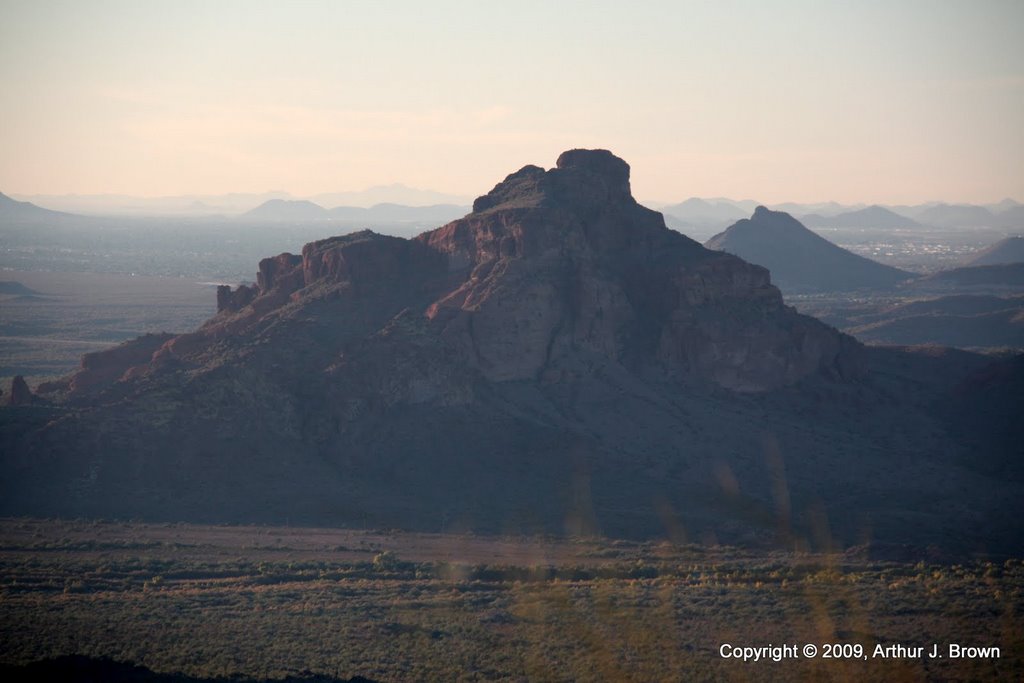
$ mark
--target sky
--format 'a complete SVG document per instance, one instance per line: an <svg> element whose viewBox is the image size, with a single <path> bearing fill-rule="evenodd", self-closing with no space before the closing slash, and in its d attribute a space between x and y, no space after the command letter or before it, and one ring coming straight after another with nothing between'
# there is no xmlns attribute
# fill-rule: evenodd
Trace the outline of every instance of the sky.
<svg viewBox="0 0 1024 683"><path fill-rule="evenodd" d="M785 201L907 204L935 200L983 203L1024 196L1024 2L1008 1L625 2L473 1L358 2L0 1L0 192L14 195L111 193L150 196L282 190L301 197L395 183L475 197L526 163L552 167L560 151L578 147L608 148L631 164L635 197L674 202L692 196Z"/></svg>

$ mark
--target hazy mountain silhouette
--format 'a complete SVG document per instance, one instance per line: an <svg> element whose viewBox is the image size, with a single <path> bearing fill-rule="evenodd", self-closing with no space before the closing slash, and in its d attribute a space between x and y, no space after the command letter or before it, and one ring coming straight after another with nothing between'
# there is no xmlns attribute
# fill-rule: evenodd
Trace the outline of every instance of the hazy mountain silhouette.
<svg viewBox="0 0 1024 683"><path fill-rule="evenodd" d="M830 216L849 211L856 210L863 207L858 205L853 206L841 204L834 201L827 202L807 203L784 202L770 205L771 210L797 215L816 214Z"/></svg>
<svg viewBox="0 0 1024 683"><path fill-rule="evenodd" d="M433 190L412 188L400 183L375 186L361 191L323 193L308 197L309 200L324 206L331 207L344 206L369 207L380 204L393 204L416 207L440 205L466 205L471 198L455 194L441 192Z"/></svg>
<svg viewBox="0 0 1024 683"><path fill-rule="evenodd" d="M354 222L362 221L368 224L412 222L437 225L446 223L469 213L471 207L451 204L444 204L425 206L411 206L389 203L381 203L368 208L345 206L340 206L330 210L329 214L333 219Z"/></svg>
<svg viewBox="0 0 1024 683"><path fill-rule="evenodd" d="M802 217L801 222L806 226L813 228L897 228L920 227L919 223L912 219L894 212L882 206L874 205L863 209L841 213L831 216L823 216L819 214L810 214Z"/></svg>
<svg viewBox="0 0 1024 683"><path fill-rule="evenodd" d="M1024 486L1017 478L987 475L986 457L930 410L990 360L973 354L870 349L785 305L764 268L703 246L665 227L661 215L637 204L631 196L628 164L605 150L571 150L550 170L525 165L474 202L471 214L410 240L363 232L322 240L260 262L256 286L218 289L218 314L193 333L147 336L84 357L78 373L39 389L49 404L34 401L0 411L0 514L124 517L173 520L362 524L436 531L442 526L490 532L566 532L756 543L808 538L825 523L840 544L872 539L994 550L1019 547L1023 523L1017 511ZM1020 420L1001 414L970 416L979 426L1019 444ZM796 223L789 217L758 209L754 221Z"/></svg>
<svg viewBox="0 0 1024 683"><path fill-rule="evenodd" d="M769 269L773 283L786 292L811 291L838 291L868 288L886 288L914 276L908 272L872 261L841 248L808 229L787 213L772 211L764 207L758 207L750 219L740 220L725 231L709 240L705 245L709 248L734 254Z"/></svg>
<svg viewBox="0 0 1024 683"><path fill-rule="evenodd" d="M970 266L979 266L1018 263L1024 262L1024 236L1011 236L999 241L968 259L965 265Z"/></svg>
<svg viewBox="0 0 1024 683"><path fill-rule="evenodd" d="M236 214L253 208L271 199L290 199L288 193L280 191L259 193L229 193L217 195L191 195L152 197L141 197L117 194L79 195L34 195L28 198L35 203L63 211L93 216L141 217L176 216L211 216Z"/></svg>
<svg viewBox="0 0 1024 683"><path fill-rule="evenodd" d="M13 223L30 223L49 222L73 220L77 217L72 214L65 213L42 208L30 202L18 201L0 193L0 222Z"/></svg>
<svg viewBox="0 0 1024 683"><path fill-rule="evenodd" d="M409 206L385 203L369 207L340 206L332 209L326 209L310 201L273 199L262 204L258 207L239 216L239 220L270 221L275 222L331 220L350 223L363 223L369 225L414 222L423 225L435 225L448 222L468 213L470 207L449 204L426 206Z"/></svg>
<svg viewBox="0 0 1024 683"><path fill-rule="evenodd" d="M683 221L699 224L730 223L746 216L756 207L756 203L751 201L737 201L725 199L713 199L691 198L679 203L663 206L660 210L666 214L670 214Z"/></svg>
<svg viewBox="0 0 1024 683"><path fill-rule="evenodd" d="M1024 205L1019 205L1007 206L995 215L995 219L996 227L1011 231L1019 231L1024 232Z"/></svg>
<svg viewBox="0 0 1024 683"><path fill-rule="evenodd" d="M42 293L32 289L17 281L0 281L0 295L15 296L40 296Z"/></svg>
<svg viewBox="0 0 1024 683"><path fill-rule="evenodd" d="M253 209L242 214L238 218L244 220L269 221L307 221L328 220L329 212L324 208L310 201L302 200L271 199Z"/></svg>
<svg viewBox="0 0 1024 683"><path fill-rule="evenodd" d="M979 227L996 227L998 222L994 214L986 208L981 206L962 204L947 204L941 203L921 210L914 216L917 221L925 225L947 228L956 227L960 228Z"/></svg>
<svg viewBox="0 0 1024 683"><path fill-rule="evenodd" d="M25 198L39 205L73 213L110 216L194 216L235 215L251 210L272 199L289 200L307 200L324 207L346 206L367 207L383 203L417 206L448 204L464 205L468 203L468 198L447 193L412 188L399 184L372 187L361 191L323 193L307 197L295 197L284 191L275 191L252 193L228 193L213 195L189 195L154 197L143 197L115 194L85 195L34 195Z"/></svg>

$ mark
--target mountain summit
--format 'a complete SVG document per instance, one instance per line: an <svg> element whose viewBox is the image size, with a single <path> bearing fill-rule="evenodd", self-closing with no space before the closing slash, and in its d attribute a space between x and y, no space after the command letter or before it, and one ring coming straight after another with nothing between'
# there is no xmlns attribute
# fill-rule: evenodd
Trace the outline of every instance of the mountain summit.
<svg viewBox="0 0 1024 683"><path fill-rule="evenodd" d="M410 240L362 232L322 240L260 262L256 285L218 290L218 313L197 331L179 335L151 335L85 357L77 374L42 389L51 402L43 418L26 409L0 424L0 452L5 453L0 512L324 524L366 523L432 530L441 526L492 531L560 531L645 536L682 528L735 540L804 525L799 512L823 495L837 512L836 533L860 532L865 522L848 511L884 511L897 490L914 493L913 524L948 532L945 492L977 489L978 515L997 534L1006 529L987 512L1017 489L964 478L929 447L938 425L916 412L889 449L877 446L892 429L893 409L874 399L864 349L851 338L784 305L764 268L704 247L665 226L661 214L640 206L630 195L628 164L605 150L572 150L561 155L554 169L524 166L475 201L471 214ZM791 459L785 519L776 519L770 499L777 490L781 452ZM884 514L880 537L911 533Z"/></svg>

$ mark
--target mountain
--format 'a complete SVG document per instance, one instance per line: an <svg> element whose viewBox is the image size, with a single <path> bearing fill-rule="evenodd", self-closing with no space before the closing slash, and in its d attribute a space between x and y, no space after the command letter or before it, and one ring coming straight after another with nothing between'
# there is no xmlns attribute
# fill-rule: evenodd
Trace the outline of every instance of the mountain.
<svg viewBox="0 0 1024 683"><path fill-rule="evenodd" d="M426 206L412 206L384 203L367 208L351 206L341 206L328 210L317 204L304 200L292 200L272 199L238 217L238 220L283 222L296 221L335 221L368 225L386 225L408 223L424 226L438 225L448 222L464 215L469 211L469 207L449 204Z"/></svg>
<svg viewBox="0 0 1024 683"><path fill-rule="evenodd" d="M74 215L42 208L30 202L18 201L0 193L0 223L34 223L73 220L78 217Z"/></svg>
<svg viewBox="0 0 1024 683"><path fill-rule="evenodd" d="M302 200L270 199L253 209L241 214L238 219L261 221L311 221L327 220L330 216L329 212L324 208L310 201Z"/></svg>
<svg viewBox="0 0 1024 683"><path fill-rule="evenodd" d="M840 213L832 216L823 216L819 214L812 214L802 217L801 222L805 225L812 228L880 228L893 229L915 227L921 226L918 222L877 205L873 205L862 209Z"/></svg>
<svg viewBox="0 0 1024 683"><path fill-rule="evenodd" d="M193 195L146 197L112 194L90 195L34 195L26 198L38 204L64 211L96 216L142 217L181 216L213 216L234 214L249 210L270 199L290 199L286 192L276 191L261 193L232 193L217 195Z"/></svg>
<svg viewBox="0 0 1024 683"><path fill-rule="evenodd" d="M994 214L985 207L973 205L954 205L942 203L923 209L914 216L917 221L925 225L946 228L997 227L998 222Z"/></svg>
<svg viewBox="0 0 1024 683"><path fill-rule="evenodd" d="M1024 231L1024 206L1020 205L1014 205L1005 208L995 215L995 219L996 227L1011 231Z"/></svg>
<svg viewBox="0 0 1024 683"><path fill-rule="evenodd" d="M444 204L425 206L411 206L389 203L381 203L368 208L345 206L340 206L330 210L329 213L332 219L370 224L399 223L407 222L428 225L440 225L465 215L470 212L470 207L451 204Z"/></svg>
<svg viewBox="0 0 1024 683"><path fill-rule="evenodd" d="M772 211L762 206L757 208L750 219L742 219L704 244L709 248L734 254L769 269L773 282L785 292L814 291L838 291L871 288L886 288L914 276L907 272L872 261L843 249L812 232L787 213Z"/></svg>
<svg viewBox="0 0 1024 683"><path fill-rule="evenodd" d="M1024 263L1012 263L991 265L963 267L939 271L917 280L912 284L914 288L923 290L965 287L1008 289L1016 290L1024 289Z"/></svg>
<svg viewBox="0 0 1024 683"><path fill-rule="evenodd" d="M667 226L695 239L703 240L719 232L739 218L748 215L756 203L749 201L739 202L727 199L711 199L691 198L679 203L662 206L660 209L664 216Z"/></svg>
<svg viewBox="0 0 1024 683"><path fill-rule="evenodd" d="M475 201L471 214L409 240L363 232L325 239L260 262L256 285L217 289L218 313L195 332L148 336L84 357L78 373L39 388L40 400L0 410L0 515L19 514L393 527L435 531L443 527L492 533L559 533L684 539L825 548L873 539L934 543L972 550L1018 549L1023 525L1017 512L1024 483L969 445L969 433L954 441L933 410L963 380L988 365L990 359L967 353L870 349L785 305L764 268L709 249L665 227L662 217L632 199L628 164L605 150L573 150L561 154L554 169L524 166ZM969 414L978 426L1019 444L1020 421L1010 414Z"/></svg>
<svg viewBox="0 0 1024 683"><path fill-rule="evenodd" d="M749 201L740 202L724 199L713 199L691 198L679 203L667 205L660 208L663 213L672 215L682 220L696 224L729 223L746 216L757 204Z"/></svg>
<svg viewBox="0 0 1024 683"><path fill-rule="evenodd" d="M994 244L979 252L968 260L965 265L970 266L980 266L1017 263L1024 262L1024 236L1010 236Z"/></svg>
<svg viewBox="0 0 1024 683"><path fill-rule="evenodd" d="M380 204L394 204L417 207L447 204L464 205L472 198L430 190L414 188L398 183L374 186L361 191L322 193L307 198L323 206L344 206L369 207Z"/></svg>
<svg viewBox="0 0 1024 683"><path fill-rule="evenodd" d="M21 283L16 281L0 281L0 296L39 296L41 293L28 287Z"/></svg>
<svg viewBox="0 0 1024 683"><path fill-rule="evenodd" d="M1015 200L1010 198L1006 198L997 203L988 205L985 207L996 214L1024 206Z"/></svg>
<svg viewBox="0 0 1024 683"><path fill-rule="evenodd" d="M955 295L929 300L911 302L892 307L874 316L875 320L858 325L845 327L845 331L864 341L891 344L936 344L965 348L997 348L1006 347L1024 349L1024 297L1004 297L969 295Z"/></svg>
<svg viewBox="0 0 1024 683"><path fill-rule="evenodd" d="M812 213L826 216L830 216L860 208L861 206L851 206L838 203L834 201L811 203L803 203L787 202L776 204L769 206L773 210L793 214L803 215Z"/></svg>
<svg viewBox="0 0 1024 683"><path fill-rule="evenodd" d="M258 193L228 193L216 195L191 195L144 197L111 194L95 195L35 195L22 197L39 205L65 211L92 215L149 217L172 216L202 216L235 215L248 211L270 200L307 200L324 207L340 206L369 207L377 204L388 203L412 206L424 206L444 204L465 205L470 198L428 190L421 190L398 184L371 187L361 191L323 193L306 197L295 197L284 191L274 191Z"/></svg>

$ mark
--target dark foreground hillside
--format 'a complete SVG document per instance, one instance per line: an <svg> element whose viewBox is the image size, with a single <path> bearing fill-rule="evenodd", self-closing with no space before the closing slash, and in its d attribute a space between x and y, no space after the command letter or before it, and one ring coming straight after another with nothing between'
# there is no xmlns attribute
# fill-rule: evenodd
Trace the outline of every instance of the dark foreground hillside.
<svg viewBox="0 0 1024 683"><path fill-rule="evenodd" d="M951 562L932 549L869 543L841 553L754 552L738 548L614 541L241 526L227 527L23 520L0 520L0 668L6 680L87 681L387 681L606 681L785 680L789 681L1020 680L1024 673L1024 631L1021 613L1024 567L1020 560ZM745 661L729 648L782 646L798 644L800 653ZM977 649L971 656L950 657L950 645ZM94 676L64 677L70 671L94 672Z"/></svg>
<svg viewBox="0 0 1024 683"><path fill-rule="evenodd" d="M397 527L431 532L456 529L492 533L564 533L830 549L876 540L938 546L964 553L1016 553L1022 545L1024 483L1011 453L1022 440L1019 420L953 398L991 360L965 353L871 349L784 304L766 269L704 247L665 227L662 217L632 200L628 164L604 150L564 152L553 170L526 165L477 200L468 216L409 241L363 232L307 244L300 255L284 254L261 261L256 285L217 291L218 314L197 330L183 335L150 335L84 357L81 370L0 411L0 509L4 514ZM1020 368L1010 365L1000 387L1016 387Z"/></svg>
<svg viewBox="0 0 1024 683"><path fill-rule="evenodd" d="M157 673L145 667L128 662L120 662L106 657L94 658L77 655L66 655L61 657L33 662L20 666L0 666L0 675L10 683L34 683L41 680L50 683L222 683L226 680L236 683L374 683L369 679L358 676L342 679L309 673L289 676L277 679L258 679L236 674L228 679L191 676L179 673Z"/></svg>

